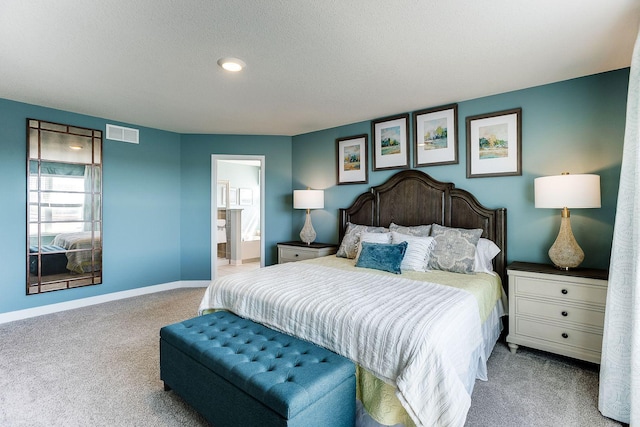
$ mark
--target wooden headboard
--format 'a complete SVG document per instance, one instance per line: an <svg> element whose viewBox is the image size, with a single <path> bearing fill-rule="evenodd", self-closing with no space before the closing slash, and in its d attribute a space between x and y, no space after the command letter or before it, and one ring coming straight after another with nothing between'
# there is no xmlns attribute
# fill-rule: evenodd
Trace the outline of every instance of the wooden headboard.
<svg viewBox="0 0 640 427"><path fill-rule="evenodd" d="M340 209L340 217L339 240L344 237L347 222L358 224L388 227L392 223L408 226L437 223L444 226L466 228L483 228L482 237L492 240L501 250L494 260L494 270L500 275L503 284L507 284L506 269L506 208L489 209L480 204L470 192L456 188L454 184L437 181L425 173L417 170L405 170L394 175L387 182L371 188L369 192L359 195L350 207Z"/></svg>

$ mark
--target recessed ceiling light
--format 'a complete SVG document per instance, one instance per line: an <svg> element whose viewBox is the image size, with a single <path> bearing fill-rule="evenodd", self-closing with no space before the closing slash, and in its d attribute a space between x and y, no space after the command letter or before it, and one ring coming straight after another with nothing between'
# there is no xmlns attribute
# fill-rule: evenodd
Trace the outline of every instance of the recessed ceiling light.
<svg viewBox="0 0 640 427"><path fill-rule="evenodd" d="M236 58L232 58L228 57L229 58L220 58L217 62L219 66L228 71L235 72L241 71L246 65L242 60Z"/></svg>

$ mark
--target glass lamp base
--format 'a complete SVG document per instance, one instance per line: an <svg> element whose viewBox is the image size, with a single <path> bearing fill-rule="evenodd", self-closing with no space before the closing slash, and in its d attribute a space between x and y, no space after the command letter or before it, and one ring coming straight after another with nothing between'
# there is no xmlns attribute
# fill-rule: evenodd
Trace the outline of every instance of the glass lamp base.
<svg viewBox="0 0 640 427"><path fill-rule="evenodd" d="M569 217L563 217L561 220L561 224L559 233L554 243L548 253L551 260L558 269L567 270L578 267L584 259L584 253L576 241L572 232Z"/></svg>
<svg viewBox="0 0 640 427"><path fill-rule="evenodd" d="M309 244L314 241L316 237L316 233L312 225L309 211L307 211L304 227L302 229L300 233L300 237L302 242Z"/></svg>

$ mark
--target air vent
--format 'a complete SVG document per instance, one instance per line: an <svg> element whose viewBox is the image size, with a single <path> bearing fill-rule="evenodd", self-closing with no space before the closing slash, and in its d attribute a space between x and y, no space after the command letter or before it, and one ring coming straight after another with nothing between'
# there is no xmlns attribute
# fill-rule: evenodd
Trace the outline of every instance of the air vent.
<svg viewBox="0 0 640 427"><path fill-rule="evenodd" d="M130 128L108 124L106 126L106 139L130 143L139 144L139 130L137 129Z"/></svg>

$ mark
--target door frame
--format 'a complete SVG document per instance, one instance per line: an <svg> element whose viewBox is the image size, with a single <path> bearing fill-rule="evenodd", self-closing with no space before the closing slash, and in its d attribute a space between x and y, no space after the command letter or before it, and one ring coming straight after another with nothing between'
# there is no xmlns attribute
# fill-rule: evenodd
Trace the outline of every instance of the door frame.
<svg viewBox="0 0 640 427"><path fill-rule="evenodd" d="M265 155L231 155L213 154L211 157L211 221L211 280L217 279L217 204L218 196L217 192L218 173L217 160L227 161L234 160L252 160L260 162L260 253L260 268L264 267L265 263L265 238L266 234L265 223Z"/></svg>

